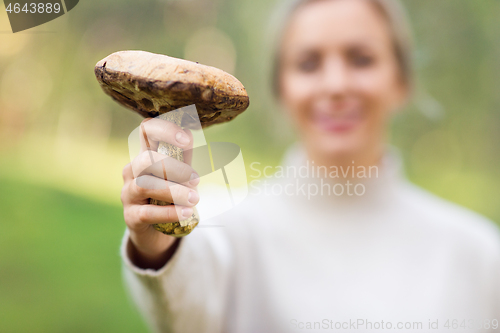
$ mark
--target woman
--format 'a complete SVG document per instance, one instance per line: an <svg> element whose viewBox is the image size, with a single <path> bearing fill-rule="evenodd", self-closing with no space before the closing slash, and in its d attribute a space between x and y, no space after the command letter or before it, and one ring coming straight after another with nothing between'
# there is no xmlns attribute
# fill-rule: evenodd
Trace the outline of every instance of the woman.
<svg viewBox="0 0 500 333"><path fill-rule="evenodd" d="M178 186L171 192L183 199L182 206L159 207L147 205L149 197L172 202L172 194L167 190L146 190L137 185L133 170L145 168L135 162L125 167L122 199L127 230L122 245L125 278L134 300L152 328L162 332L277 332L338 330L353 331L388 330L481 332L498 329L500 290L500 237L494 224L473 213L437 198L407 183L402 176L397 156L388 151L386 138L390 117L408 101L412 85L408 34L398 2L379 0L298 0L288 11L277 47L275 69L275 92L297 129L302 143L291 148L283 163L289 172L272 180L272 188L286 189L278 195L263 188L241 205L219 218L226 228L197 230L179 241L154 230L150 224L177 221L180 214L189 215L199 199L195 190L198 179ZM172 124L154 119L144 123L152 147L161 140L189 149L192 139L191 134ZM292 171L305 166L323 171L309 177L299 177ZM150 177L147 181L160 184L163 180ZM322 191L312 196L313 187ZM355 173L338 171L356 169ZM370 173L358 170L375 170Z"/></svg>

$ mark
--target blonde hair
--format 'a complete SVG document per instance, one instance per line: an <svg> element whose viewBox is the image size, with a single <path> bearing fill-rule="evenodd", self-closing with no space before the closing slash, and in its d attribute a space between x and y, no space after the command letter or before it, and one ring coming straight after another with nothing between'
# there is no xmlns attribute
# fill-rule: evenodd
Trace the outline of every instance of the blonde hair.
<svg viewBox="0 0 500 333"><path fill-rule="evenodd" d="M398 64L400 74L404 84L409 88L409 91L413 90L414 83L413 64L413 39L408 18L405 10L402 4L399 0L364 0L371 2L382 14L386 20L392 36L394 50ZM280 89L279 85L280 65L280 55L282 40L293 15L298 10L304 6L311 3L321 1L334 1L332 0L285 0L282 6L278 8L272 20L274 34L272 44L273 55L271 61L272 88L275 98L279 98Z"/></svg>

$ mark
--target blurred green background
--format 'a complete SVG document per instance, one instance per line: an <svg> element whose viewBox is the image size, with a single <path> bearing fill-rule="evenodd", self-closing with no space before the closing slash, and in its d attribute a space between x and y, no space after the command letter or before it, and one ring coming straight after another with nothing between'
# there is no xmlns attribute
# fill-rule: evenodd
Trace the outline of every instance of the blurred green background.
<svg viewBox="0 0 500 333"><path fill-rule="evenodd" d="M112 52L129 49L140 49L215 65L232 73L244 83L251 98L251 108L228 125L219 125L206 131L207 141L231 141L240 145L247 165L253 162L277 166L285 149L294 139L288 124L272 101L267 88L266 43L268 21L276 1L260 0L198 0L152 1L109 0L105 1L83 1L66 16L27 31L12 35L3 3L0 8L0 217L3 229L0 233L0 332L147 332L146 327L128 299L122 284L118 251L124 228L120 199L122 166L129 162L127 136L140 122L140 117L118 106L100 90L93 73L95 63ZM477 211L496 221L500 221L499 189L500 94L500 0L404 0L412 21L417 44L416 61L420 89L413 103L393 120L392 143L401 150L409 179L443 197Z"/></svg>

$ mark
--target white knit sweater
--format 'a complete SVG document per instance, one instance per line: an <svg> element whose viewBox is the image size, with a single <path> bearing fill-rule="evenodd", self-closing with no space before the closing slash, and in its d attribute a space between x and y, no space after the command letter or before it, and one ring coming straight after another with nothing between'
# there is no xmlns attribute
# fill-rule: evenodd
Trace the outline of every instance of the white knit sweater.
<svg viewBox="0 0 500 333"><path fill-rule="evenodd" d="M188 333L220 332L237 333L330 332L500 332L500 235L495 225L481 216L438 198L410 184L402 177L399 159L389 153L380 166L378 178L363 181L367 192L362 196L325 194L308 198L303 191L293 195L252 194L238 207L209 222L225 226L221 228L199 228L183 239L171 260L160 270L140 269L132 264L127 254L129 239L126 230L121 249L124 279L133 300L153 331ZM287 177L273 180L277 187L290 184L288 193L304 184L320 184L320 179ZM304 151L296 147L287 154L284 165L301 166L306 162Z"/></svg>

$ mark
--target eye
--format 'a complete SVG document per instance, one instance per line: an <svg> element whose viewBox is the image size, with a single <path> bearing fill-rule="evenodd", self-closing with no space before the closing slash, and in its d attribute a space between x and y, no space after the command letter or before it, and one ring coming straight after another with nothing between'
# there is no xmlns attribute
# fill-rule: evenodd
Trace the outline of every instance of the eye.
<svg viewBox="0 0 500 333"><path fill-rule="evenodd" d="M364 56L363 55L359 56L353 57L352 62L356 67L367 67L373 64L374 60L373 57L369 56Z"/></svg>
<svg viewBox="0 0 500 333"><path fill-rule="evenodd" d="M310 55L302 59L297 62L297 69L302 72L306 73L310 73L316 71L320 66L320 60L318 56L314 55Z"/></svg>
<svg viewBox="0 0 500 333"><path fill-rule="evenodd" d="M349 51L347 56L348 56L349 63L351 63L354 67L363 68L368 67L374 64L375 62L375 57L365 51L358 50L354 49L356 50L351 50Z"/></svg>

